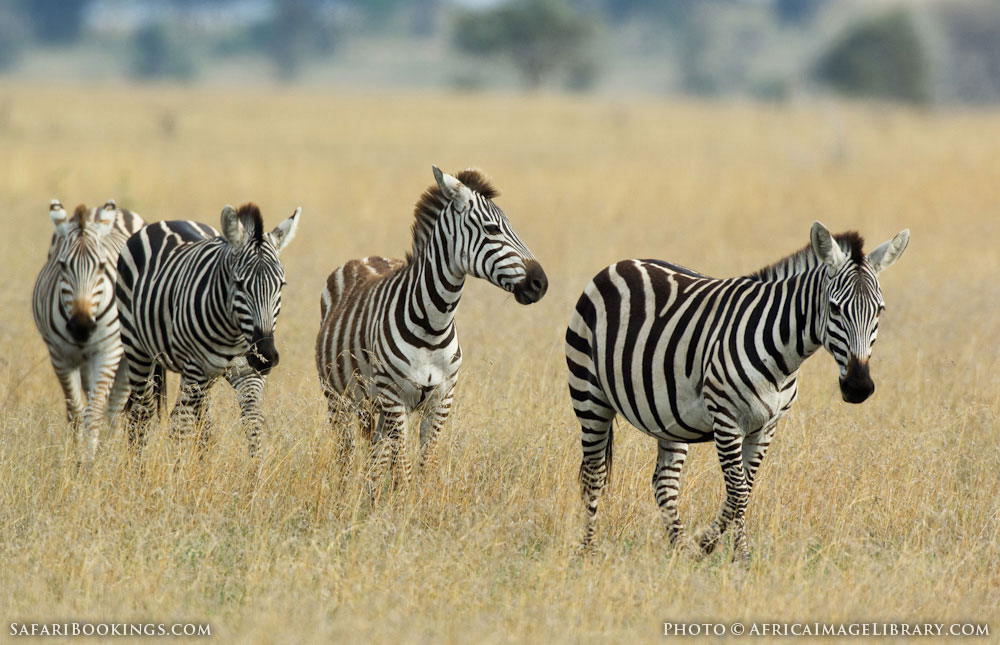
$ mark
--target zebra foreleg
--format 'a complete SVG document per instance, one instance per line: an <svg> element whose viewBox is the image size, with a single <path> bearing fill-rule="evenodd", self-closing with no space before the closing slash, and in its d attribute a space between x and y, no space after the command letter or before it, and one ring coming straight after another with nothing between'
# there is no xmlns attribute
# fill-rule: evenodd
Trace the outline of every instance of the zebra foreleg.
<svg viewBox="0 0 1000 645"><path fill-rule="evenodd" d="M260 434L263 428L263 418L261 405L262 395L266 377L249 367L245 370L237 370L227 373L226 377L237 393L237 399L241 412L241 424L248 442L248 449L251 460L260 452Z"/></svg>
<svg viewBox="0 0 1000 645"><path fill-rule="evenodd" d="M379 399L380 417L378 425L373 436L369 473L369 490L373 503L378 484L386 474L392 475L398 462L403 472L404 480L409 481L411 473L410 464L405 449L405 439L407 428L407 410L402 402L380 395Z"/></svg>
<svg viewBox="0 0 1000 645"><path fill-rule="evenodd" d="M63 390L66 409L66 416L75 445L79 446L82 439L81 421L83 417L85 405L81 380L80 370L75 368L64 368L53 363L57 377Z"/></svg>
<svg viewBox="0 0 1000 645"><path fill-rule="evenodd" d="M726 491L726 498L720 512L712 523L698 538L699 545L707 553L711 553L717 545L720 536L732 525L734 530L734 560L749 564L749 554L745 531L745 512L749 496L750 487L747 480L742 457L743 435L740 429L732 422L717 416L715 421L714 438L718 456L723 473Z"/></svg>
<svg viewBox="0 0 1000 645"><path fill-rule="evenodd" d="M112 358L110 366L97 358L106 358L102 356L93 358L91 363L85 365L82 369L89 372L89 377L85 379L88 385L87 402L84 412L84 439L85 443L83 460L83 464L91 464L96 456L100 430L105 424L107 413L109 397L114 381L117 364Z"/></svg>
<svg viewBox="0 0 1000 645"><path fill-rule="evenodd" d="M123 411L122 408L124 403L127 399L129 392L129 376L127 362L122 356L119 361L115 370L115 375L108 401L106 412L106 420L110 430L109 439L114 436Z"/></svg>
<svg viewBox="0 0 1000 645"><path fill-rule="evenodd" d="M451 410L454 390L454 384L448 390L432 408L428 410L426 416L421 420L420 429L420 461L419 466L422 473L433 464L435 451L442 429L446 422Z"/></svg>
<svg viewBox="0 0 1000 645"><path fill-rule="evenodd" d="M685 463L688 452L688 443L658 441L658 456L652 479L654 494L672 546L691 552L697 551L695 544L687 535L678 512L678 502L681 472Z"/></svg>

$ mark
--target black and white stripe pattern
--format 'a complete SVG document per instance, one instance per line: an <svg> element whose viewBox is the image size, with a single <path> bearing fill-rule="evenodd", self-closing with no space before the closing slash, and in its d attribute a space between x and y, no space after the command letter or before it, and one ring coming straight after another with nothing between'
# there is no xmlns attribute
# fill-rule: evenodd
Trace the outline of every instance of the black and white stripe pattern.
<svg viewBox="0 0 1000 645"><path fill-rule="evenodd" d="M248 203L236 211L228 205L222 212L222 235L210 226L190 221L166 221L147 226L128 240L118 262L117 298L125 356L128 365L131 390L129 404L129 441L140 449L145 444L145 432L162 392L164 368L181 373L180 395L171 415L171 431L181 435L195 425L200 425L202 444L208 440L210 425L206 402L207 389L222 375L236 390L252 457L258 452L261 423L260 401L266 374L279 362L273 336L280 309L281 290L286 281L278 253L293 239L298 223L300 209L271 232L265 234L259 208Z"/></svg>
<svg viewBox="0 0 1000 645"><path fill-rule="evenodd" d="M336 429L338 412L345 410L359 418L364 436L373 442L371 469L372 481L397 462L408 479L410 470L404 447L408 415L419 407L425 414L420 426L421 463L423 467L449 413L462 356L454 320L467 276L482 278L511 293L521 305L541 300L548 286L544 271L515 233L505 215L492 201L497 192L480 172L468 169L453 177L433 168L436 184L426 191L416 206L412 252L404 261L375 256L352 261L330 274L320 302L322 321L316 348L317 367ZM341 429L345 456L351 450L350 423Z"/></svg>
<svg viewBox="0 0 1000 645"><path fill-rule="evenodd" d="M49 215L55 227L47 259L35 283L32 302L34 321L48 348L51 361L64 393L68 420L77 443L83 443L83 461L90 462L95 457L103 417L110 421L124 399L127 383L124 372L115 380L122 353L114 294L117 257L127 238L144 224L138 215L116 207L113 199L100 208L91 210L80 204L71 218L57 199L50 202Z"/></svg>
<svg viewBox="0 0 1000 645"><path fill-rule="evenodd" d="M840 385L844 401L861 403L875 390L867 366L883 305L877 274L895 262L908 244L906 229L865 257L861 239L855 232L834 237L816 221L808 247L748 277L717 280L669 263L652 260L626 260L604 269L587 286L577 304L565 336L571 400L582 429L583 458L580 473L586 512L585 547L592 543L598 500L610 471L612 451L612 422L617 413L658 441L658 457L653 475L654 492L671 541L691 548L677 511L679 480L690 443L714 441L725 480L726 500L717 517L696 541L703 550L711 552L724 530L734 525L734 558L748 562L744 515L753 482L778 423L797 397L797 374L802 362L822 346L834 357L840 370Z"/></svg>

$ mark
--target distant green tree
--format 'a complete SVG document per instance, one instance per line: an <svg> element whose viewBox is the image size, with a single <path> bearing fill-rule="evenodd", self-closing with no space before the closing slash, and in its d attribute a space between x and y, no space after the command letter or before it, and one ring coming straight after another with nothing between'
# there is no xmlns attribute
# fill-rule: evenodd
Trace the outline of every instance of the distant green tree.
<svg viewBox="0 0 1000 645"><path fill-rule="evenodd" d="M291 79L298 75L303 64L313 57L329 54L335 50L340 35L335 26L324 20L315 1L307 0L283 0L276 4L276 15L272 21L263 25L256 35L263 44L265 50L276 65L278 76L284 79Z"/></svg>
<svg viewBox="0 0 1000 645"><path fill-rule="evenodd" d="M0 70L8 69L14 66L20 57L27 43L25 35L25 27L22 15L10 8L0 5Z"/></svg>
<svg viewBox="0 0 1000 645"><path fill-rule="evenodd" d="M799 24L809 22L827 0L775 0L774 9L779 19L783 23L788 23Z"/></svg>
<svg viewBox="0 0 1000 645"><path fill-rule="evenodd" d="M1000 101L1000 4L992 0L943 3L933 11L933 15L940 26L945 43L945 55L942 62L941 82L943 92L948 99L971 103L995 103Z"/></svg>
<svg viewBox="0 0 1000 645"><path fill-rule="evenodd" d="M51 44L60 44L74 41L78 39L82 31L84 10L91 0L19 0L18 4L29 18L35 35L38 40Z"/></svg>
<svg viewBox="0 0 1000 645"><path fill-rule="evenodd" d="M869 19L854 25L822 56L815 70L817 78L839 92L850 96L882 98L922 104L930 100L929 67L924 45L909 14L902 10L896 10L881 16Z"/></svg>
<svg viewBox="0 0 1000 645"><path fill-rule="evenodd" d="M142 28L133 37L133 57L131 67L133 77L147 79L170 78L177 79L189 79L195 75L196 69L191 52L181 43L176 40L175 35L165 24L155 23Z"/></svg>
<svg viewBox="0 0 1000 645"><path fill-rule="evenodd" d="M459 14L454 23L452 40L455 47L462 52L482 56L501 56L510 61L519 72L527 86L536 88L556 71L575 71L573 83L587 77L592 81L594 72L592 67L583 77L578 73L592 64L591 48L596 36L597 26L594 20L577 12L562 0L514 0L494 8L480 11L467 11Z"/></svg>

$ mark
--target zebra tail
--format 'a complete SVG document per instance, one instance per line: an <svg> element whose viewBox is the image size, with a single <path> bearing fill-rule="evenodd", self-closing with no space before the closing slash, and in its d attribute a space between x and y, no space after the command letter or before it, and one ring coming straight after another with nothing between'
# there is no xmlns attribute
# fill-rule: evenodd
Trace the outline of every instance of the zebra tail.
<svg viewBox="0 0 1000 645"><path fill-rule="evenodd" d="M167 405L166 398L166 373L165 366L162 362L157 362L154 367L153 374L153 379L154 395L156 403L156 413L158 419L162 417Z"/></svg>
<svg viewBox="0 0 1000 645"><path fill-rule="evenodd" d="M608 431L608 436L605 451L605 466L606 470L605 481L605 486L609 483L611 478L613 461L613 450L614 428L614 424L612 423Z"/></svg>

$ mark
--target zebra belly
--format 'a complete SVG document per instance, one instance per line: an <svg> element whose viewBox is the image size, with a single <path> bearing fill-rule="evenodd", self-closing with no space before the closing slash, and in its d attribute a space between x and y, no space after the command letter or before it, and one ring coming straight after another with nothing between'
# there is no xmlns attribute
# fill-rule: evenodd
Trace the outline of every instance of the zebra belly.
<svg viewBox="0 0 1000 645"><path fill-rule="evenodd" d="M650 405L639 404L637 410L629 405L615 405L616 410L632 425L644 433L660 440L686 442L690 443L711 441L713 436L713 427L711 417L707 410L703 398L694 392L694 383L686 387L678 387L679 396L675 397L673 405L664 388L654 391L655 395ZM688 395L684 396L684 390L689 390Z"/></svg>

